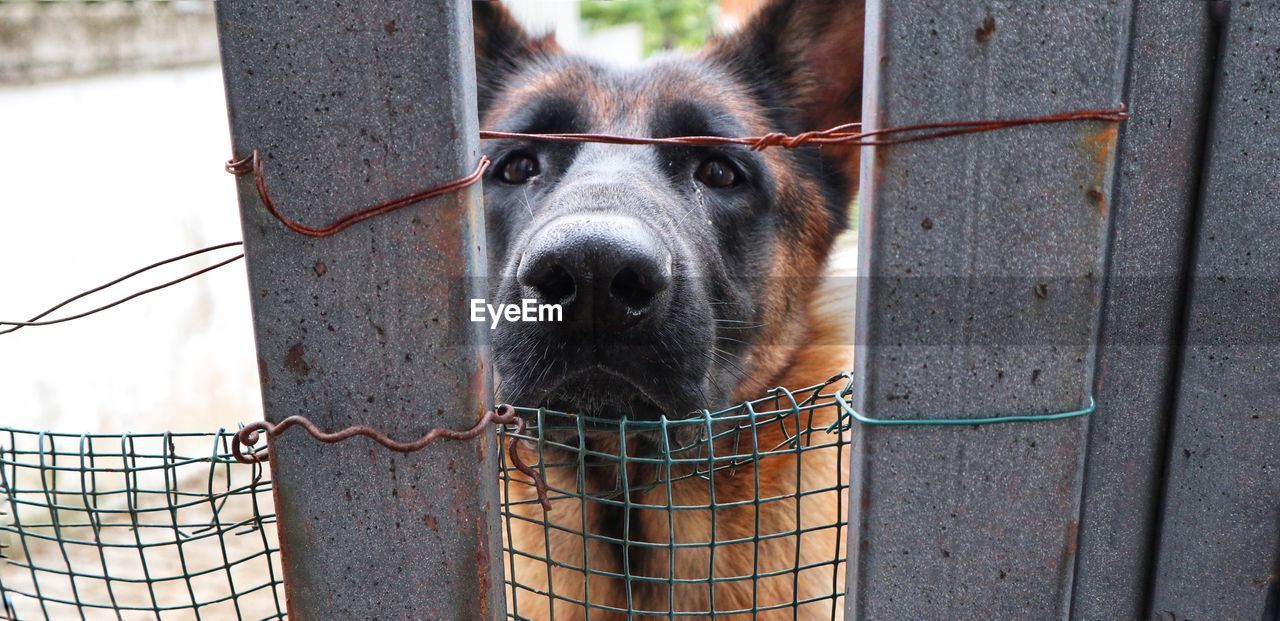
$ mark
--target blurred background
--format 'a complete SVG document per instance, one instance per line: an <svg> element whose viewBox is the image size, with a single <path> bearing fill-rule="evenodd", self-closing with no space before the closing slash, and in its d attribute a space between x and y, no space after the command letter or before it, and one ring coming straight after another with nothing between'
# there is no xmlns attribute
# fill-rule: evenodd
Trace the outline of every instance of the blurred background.
<svg viewBox="0 0 1280 621"><path fill-rule="evenodd" d="M241 237L233 179L220 168L231 152L211 0L0 0L0 295L0 320L24 320L66 297L160 259ZM262 418L244 265L238 263L86 319L55 326L26 328L0 338L0 426L79 432L210 431ZM553 32L566 49L630 65L652 54L696 48L712 33L733 30L760 0L508 0L507 4L531 32ZM235 255L235 249L179 263L71 305L64 311L84 310Z"/></svg>

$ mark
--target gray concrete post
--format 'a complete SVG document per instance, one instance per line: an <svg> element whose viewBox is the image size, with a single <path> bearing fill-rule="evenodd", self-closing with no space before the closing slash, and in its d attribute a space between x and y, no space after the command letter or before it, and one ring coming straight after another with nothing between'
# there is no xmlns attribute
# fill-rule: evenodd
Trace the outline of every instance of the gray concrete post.
<svg viewBox="0 0 1280 621"><path fill-rule="evenodd" d="M875 418L963 418L1070 411L1086 406L1092 381L1118 124L1091 121L1026 127L905 145L870 148L863 154L855 406ZM846 618L861 620L974 619L1064 619L1069 612L1087 418L1051 422L939 427L859 427L855 432ZM1066 3L869 1L863 121L868 129L933 121L1020 117L1120 105L1125 75L1131 2L1094 0Z"/></svg>
<svg viewBox="0 0 1280 621"><path fill-rule="evenodd" d="M469 428L492 403L487 331L466 316L466 299L484 297L485 249L479 185L366 221L329 238L313 239L289 231L265 211L247 174L239 185L264 404L268 421L300 413L331 432L353 424L369 425L399 440L412 440L434 427ZM357 209L469 174L479 160L470 0L315 3L301 0L220 0L218 21L235 155L244 156L256 147L267 158L265 171L275 202L292 218L317 227ZM290 618L504 619L495 436L464 442L441 441L413 454L395 454L364 438L323 445L296 429L273 440L272 466Z"/></svg>

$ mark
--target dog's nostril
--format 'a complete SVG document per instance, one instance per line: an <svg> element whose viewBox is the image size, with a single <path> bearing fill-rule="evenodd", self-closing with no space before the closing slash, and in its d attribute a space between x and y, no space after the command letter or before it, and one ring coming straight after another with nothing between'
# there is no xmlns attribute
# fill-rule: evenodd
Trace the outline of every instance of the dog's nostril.
<svg viewBox="0 0 1280 621"><path fill-rule="evenodd" d="M547 269L529 284L536 290L546 303L558 303L563 304L572 299L577 290L573 276L560 265L554 264Z"/></svg>
<svg viewBox="0 0 1280 621"><path fill-rule="evenodd" d="M616 299L621 302L631 311L639 311L648 306L658 292L652 287L648 286L639 274L630 267L625 267L615 275L610 285L610 294Z"/></svg>
<svg viewBox="0 0 1280 621"><path fill-rule="evenodd" d="M626 331L647 318L661 319L669 297L666 293L672 284L672 258L662 243L639 221L626 216L588 213L575 216L562 216L541 227L531 239L517 266L515 275L521 292L564 307L563 324L557 328L569 332L586 331L600 336Z"/></svg>

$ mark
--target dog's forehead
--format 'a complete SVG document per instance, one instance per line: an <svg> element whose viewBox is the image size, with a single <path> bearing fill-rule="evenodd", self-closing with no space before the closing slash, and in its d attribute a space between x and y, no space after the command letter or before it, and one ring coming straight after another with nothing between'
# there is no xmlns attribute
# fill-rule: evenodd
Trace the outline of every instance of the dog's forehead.
<svg viewBox="0 0 1280 621"><path fill-rule="evenodd" d="M661 57L633 67L615 67L584 58L564 55L531 65L509 83L505 95L487 117L493 125L504 125L503 121L520 117L522 112L546 102L559 106L571 104L575 112L574 131L603 133L610 132L648 135L655 130L670 132L670 124L680 125L680 116L698 116L698 120L721 119L734 130L755 134L767 129L766 110L752 95L750 85L741 82L729 71L699 57ZM684 124L699 127L707 123L690 122Z"/></svg>
<svg viewBox="0 0 1280 621"><path fill-rule="evenodd" d="M660 59L632 71L637 91L647 94L647 102L653 109L676 106L701 106L713 113L733 117L737 122L755 128L764 121L764 111L760 103L753 98L751 86L736 78L735 74L713 63L697 57L681 57L669 59Z"/></svg>

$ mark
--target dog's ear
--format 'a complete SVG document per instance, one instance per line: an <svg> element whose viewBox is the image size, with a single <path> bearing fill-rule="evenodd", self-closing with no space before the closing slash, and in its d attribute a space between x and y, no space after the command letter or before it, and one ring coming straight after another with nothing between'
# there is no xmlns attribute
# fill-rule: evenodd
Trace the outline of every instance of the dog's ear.
<svg viewBox="0 0 1280 621"><path fill-rule="evenodd" d="M774 92L763 93L765 102L798 111L800 130L817 130L860 120L865 9L863 0L772 0L757 11L740 31L712 42L707 52L713 58L727 63L747 79L755 80ZM839 150L857 153L858 149L842 148Z"/></svg>
<svg viewBox="0 0 1280 621"><path fill-rule="evenodd" d="M498 0L473 0L472 9L479 107L480 113L484 114L508 77L524 64L537 58L560 52L553 35L531 38L506 8Z"/></svg>

